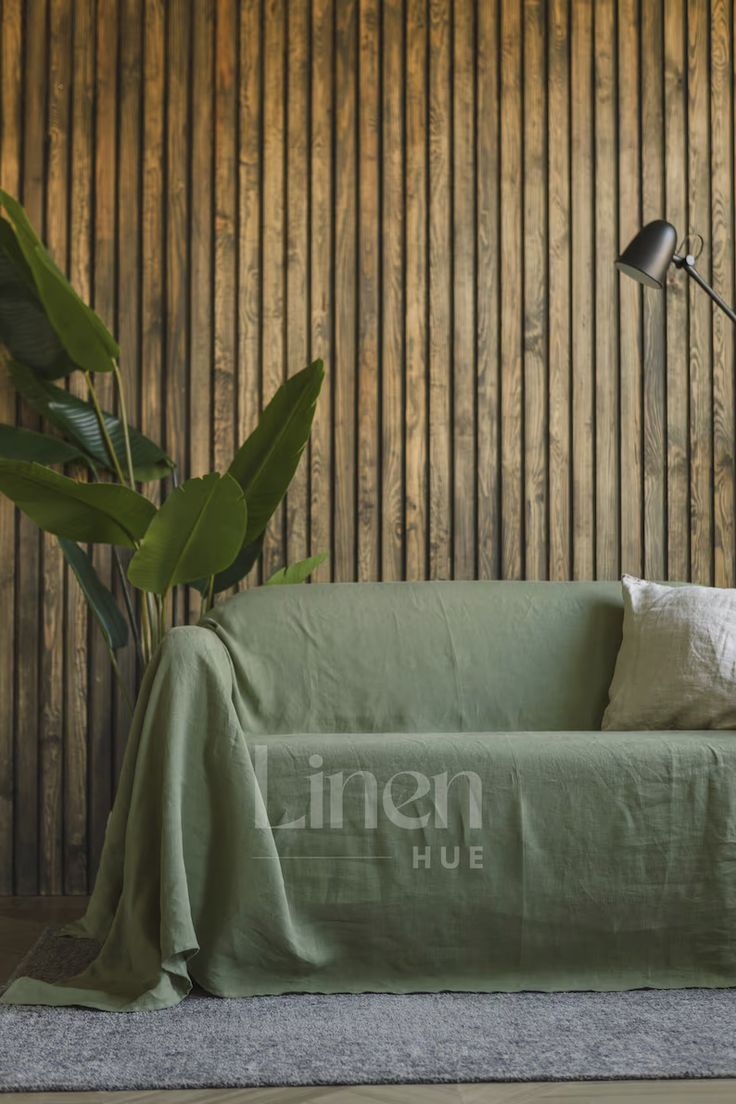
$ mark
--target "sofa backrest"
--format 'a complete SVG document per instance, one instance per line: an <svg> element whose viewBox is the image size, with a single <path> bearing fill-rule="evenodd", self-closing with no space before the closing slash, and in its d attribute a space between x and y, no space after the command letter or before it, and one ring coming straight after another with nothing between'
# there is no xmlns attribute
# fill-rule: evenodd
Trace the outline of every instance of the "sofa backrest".
<svg viewBox="0 0 736 1104"><path fill-rule="evenodd" d="M599 729L621 637L622 607L619 583L479 582L362 583L278 586L246 590L215 608L202 623L217 631L232 657L237 685L237 708L246 733L531 731Z"/></svg>

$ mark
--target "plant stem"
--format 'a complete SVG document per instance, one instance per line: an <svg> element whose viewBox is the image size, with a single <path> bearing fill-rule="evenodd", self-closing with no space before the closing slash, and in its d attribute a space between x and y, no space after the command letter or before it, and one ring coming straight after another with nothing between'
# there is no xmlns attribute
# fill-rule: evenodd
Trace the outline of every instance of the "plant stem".
<svg viewBox="0 0 736 1104"><path fill-rule="evenodd" d="M89 372L84 373L90 399L93 405L103 439L113 465L117 476L120 483L125 484L126 482L119 460L108 431Z"/></svg>
<svg viewBox="0 0 736 1104"><path fill-rule="evenodd" d="M131 488L135 490L135 477L132 456L128 423L127 418L127 409L124 388L119 366L117 360L113 359L113 371L117 387L120 407L120 417L122 424L123 437L130 484Z"/></svg>
<svg viewBox="0 0 736 1104"><path fill-rule="evenodd" d="M124 698L132 715L134 711L134 704L128 688L118 664L113 650L106 641L111 664Z"/></svg>
<svg viewBox="0 0 736 1104"><path fill-rule="evenodd" d="M112 551L122 590L127 613L134 639L136 652L141 663L143 663L143 656L140 635L126 576L124 572L118 549L113 545Z"/></svg>
<svg viewBox="0 0 736 1104"><path fill-rule="evenodd" d="M149 662L152 654L152 630L150 614L149 594L143 593L141 597L141 621L142 643L143 661L146 666Z"/></svg>
<svg viewBox="0 0 736 1104"><path fill-rule="evenodd" d="M214 593L215 575L210 576L210 577L206 600L206 604L203 612L206 613L213 607L214 601Z"/></svg>

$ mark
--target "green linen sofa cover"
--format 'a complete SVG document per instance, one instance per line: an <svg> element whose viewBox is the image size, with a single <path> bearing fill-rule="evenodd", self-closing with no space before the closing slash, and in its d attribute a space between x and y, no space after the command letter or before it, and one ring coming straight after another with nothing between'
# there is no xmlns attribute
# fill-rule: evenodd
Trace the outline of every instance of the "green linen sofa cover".
<svg viewBox="0 0 736 1104"><path fill-rule="evenodd" d="M165 1008L185 997L193 983L222 996L299 992L610 989L736 985L735 905L736 743L731 732L599 732L620 637L623 612L617 583L438 583L272 587L246 592L219 606L201 625L171 631L147 671L133 723L96 885L85 918L69 932L98 939L101 950L83 975L55 984L20 977L4 995L5 1002L86 1006L123 1011Z"/></svg>

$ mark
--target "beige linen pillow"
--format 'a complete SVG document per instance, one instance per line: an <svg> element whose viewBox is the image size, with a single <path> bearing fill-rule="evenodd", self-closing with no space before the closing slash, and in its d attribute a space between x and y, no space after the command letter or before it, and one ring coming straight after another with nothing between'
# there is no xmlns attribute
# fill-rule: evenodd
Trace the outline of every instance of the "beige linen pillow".
<svg viewBox="0 0 736 1104"><path fill-rule="evenodd" d="M609 692L609 703L602 721L603 730L679 729L736 729L736 591L699 586L669 587L626 575L622 579L624 607L623 638Z"/></svg>

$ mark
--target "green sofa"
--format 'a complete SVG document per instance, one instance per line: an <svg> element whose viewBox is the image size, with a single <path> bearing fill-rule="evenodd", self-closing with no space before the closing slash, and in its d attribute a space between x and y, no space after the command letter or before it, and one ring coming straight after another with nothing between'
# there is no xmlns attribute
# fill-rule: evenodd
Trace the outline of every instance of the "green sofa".
<svg viewBox="0 0 736 1104"><path fill-rule="evenodd" d="M6 1002L86 1005L121 1010L162 1008L181 1000L193 983L222 996L308 992L479 990L613 990L643 987L731 986L736 984L736 741L732 732L600 732L600 725L621 636L622 607L618 583L434 582L276 587L247 591L222 604L198 626L171 631L145 677L94 894L85 919L69 934L93 936L103 945L92 966L79 977L56 985L20 978L5 995Z"/></svg>

